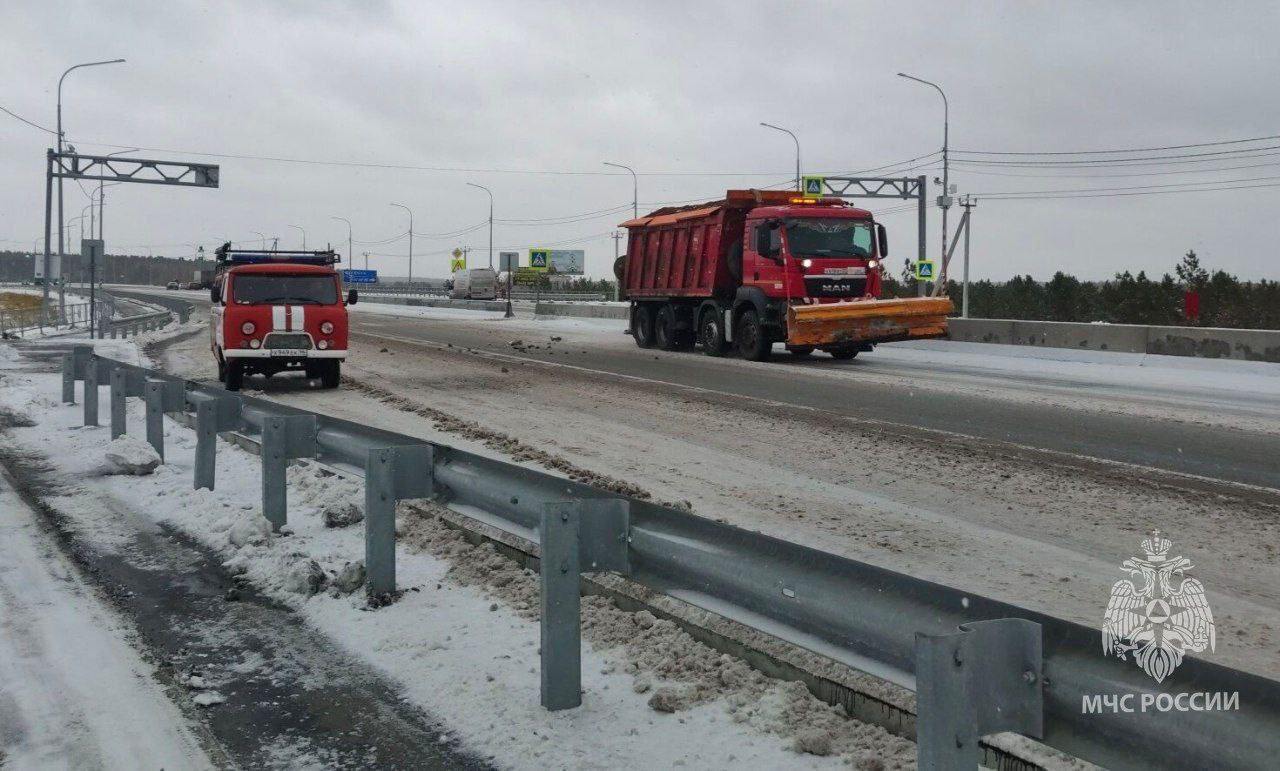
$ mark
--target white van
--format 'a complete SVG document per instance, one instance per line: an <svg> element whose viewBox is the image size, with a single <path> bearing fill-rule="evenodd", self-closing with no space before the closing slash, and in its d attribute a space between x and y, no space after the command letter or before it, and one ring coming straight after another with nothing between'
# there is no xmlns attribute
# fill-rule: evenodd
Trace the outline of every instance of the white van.
<svg viewBox="0 0 1280 771"><path fill-rule="evenodd" d="M492 300L497 298L497 276L496 271L490 268L457 270L453 275L453 286L449 296L454 299L483 299Z"/></svg>

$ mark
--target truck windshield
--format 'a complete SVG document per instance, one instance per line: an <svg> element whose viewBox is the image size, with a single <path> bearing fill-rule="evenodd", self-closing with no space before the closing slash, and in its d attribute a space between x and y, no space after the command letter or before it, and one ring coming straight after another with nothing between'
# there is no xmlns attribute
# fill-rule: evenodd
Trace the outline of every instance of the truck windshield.
<svg viewBox="0 0 1280 771"><path fill-rule="evenodd" d="M786 227L790 254L797 256L856 258L869 258L872 254L872 230L869 222L844 219L827 219L814 218L788 220Z"/></svg>
<svg viewBox="0 0 1280 771"><path fill-rule="evenodd" d="M237 304L336 304L338 300L337 287L334 277L323 275L297 275L279 274L265 275L244 274L235 276L232 284L233 302Z"/></svg>

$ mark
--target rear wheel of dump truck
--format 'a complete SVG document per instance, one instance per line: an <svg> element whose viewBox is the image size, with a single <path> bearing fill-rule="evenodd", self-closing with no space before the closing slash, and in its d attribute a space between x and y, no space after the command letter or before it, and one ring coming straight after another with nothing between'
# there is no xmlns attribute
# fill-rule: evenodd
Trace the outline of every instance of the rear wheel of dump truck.
<svg viewBox="0 0 1280 771"><path fill-rule="evenodd" d="M836 360L850 360L856 357L860 351L858 348L844 348L840 349L834 349L827 352Z"/></svg>
<svg viewBox="0 0 1280 771"><path fill-rule="evenodd" d="M739 315L736 327L735 338L740 355L746 359L754 361L764 361L770 358L772 344L755 308L748 308Z"/></svg>
<svg viewBox="0 0 1280 771"><path fill-rule="evenodd" d="M718 357L723 356L729 351L729 345L726 339L723 324L723 315L717 307L713 306L703 307L698 327L698 340L701 344L706 355Z"/></svg>
<svg viewBox="0 0 1280 771"><path fill-rule="evenodd" d="M662 350L676 350L680 347L678 343L678 332L676 328L676 317L674 309L670 304L665 304L658 309L653 326L653 337L655 345Z"/></svg>
<svg viewBox="0 0 1280 771"><path fill-rule="evenodd" d="M638 303L632 306L631 323L632 336L639 347L644 348L651 348L654 344L654 322L652 308L648 305Z"/></svg>
<svg viewBox="0 0 1280 771"><path fill-rule="evenodd" d="M815 347L811 346L787 346L787 351L795 358L807 358L814 352Z"/></svg>

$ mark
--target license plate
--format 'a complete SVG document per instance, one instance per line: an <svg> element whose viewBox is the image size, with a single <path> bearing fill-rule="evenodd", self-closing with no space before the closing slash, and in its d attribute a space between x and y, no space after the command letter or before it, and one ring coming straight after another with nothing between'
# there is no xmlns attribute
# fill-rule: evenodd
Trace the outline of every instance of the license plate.
<svg viewBox="0 0 1280 771"><path fill-rule="evenodd" d="M274 358L278 357L291 358L299 358L306 357L308 352L306 349L270 349L270 357Z"/></svg>
<svg viewBox="0 0 1280 771"><path fill-rule="evenodd" d="M841 268L826 268L823 274L830 275L841 275L853 277L866 277L866 268L855 266Z"/></svg>

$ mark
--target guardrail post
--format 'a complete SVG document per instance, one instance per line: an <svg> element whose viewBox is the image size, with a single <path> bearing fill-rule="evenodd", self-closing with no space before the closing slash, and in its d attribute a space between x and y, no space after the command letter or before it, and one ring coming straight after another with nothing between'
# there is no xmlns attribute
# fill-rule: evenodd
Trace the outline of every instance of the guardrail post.
<svg viewBox="0 0 1280 771"><path fill-rule="evenodd" d="M365 471L365 536L367 583L367 593L375 596L396 592L395 542L395 505L398 500L429 497L434 493L434 447L424 444L371 449L368 454Z"/></svg>
<svg viewBox="0 0 1280 771"><path fill-rule="evenodd" d="M84 376L84 417L83 422L85 426L98 426L99 396L99 375L105 363L95 357L87 361Z"/></svg>
<svg viewBox="0 0 1280 771"><path fill-rule="evenodd" d="M544 507L539 530L541 590L541 704L545 709L554 711L578 707L581 703L581 664L580 573L584 570L629 573L627 534L629 526L629 502L622 499L591 499L576 501L547 503Z"/></svg>
<svg viewBox="0 0 1280 771"><path fill-rule="evenodd" d="M297 415L293 416L271 416L264 419L262 431L261 455L262 469L262 497L263 515L272 525L273 531L278 532L287 522L287 491L286 478L288 459L315 456L318 450L316 443L317 421L315 415Z"/></svg>
<svg viewBox="0 0 1280 771"><path fill-rule="evenodd" d="M164 462L164 434L163 421L164 413L182 410L185 405L185 394L182 382L148 379L145 384L144 397L146 408L146 428L147 440Z"/></svg>
<svg viewBox="0 0 1280 771"><path fill-rule="evenodd" d="M941 635L915 634L918 767L926 771L978 768L980 760L979 738L987 734L1011 730L1036 739L1043 735L1043 662L1041 625L1028 620L1012 618L977 622L961 625L956 633Z"/></svg>
<svg viewBox="0 0 1280 771"><path fill-rule="evenodd" d="M194 489L215 489L216 454L217 433L232 430L240 427L242 401L236 396L209 396L188 394L187 399L188 405L194 401L196 416L196 426L197 444L195 454L194 476L193 485Z"/></svg>
<svg viewBox="0 0 1280 771"><path fill-rule="evenodd" d="M68 352L64 354L62 361L62 392L61 396L63 404L74 404L75 384L75 358L73 352Z"/></svg>
<svg viewBox="0 0 1280 771"><path fill-rule="evenodd" d="M114 367L110 375L110 405L111 439L115 439L125 434L127 429L126 424L126 400L127 374L123 367Z"/></svg>

